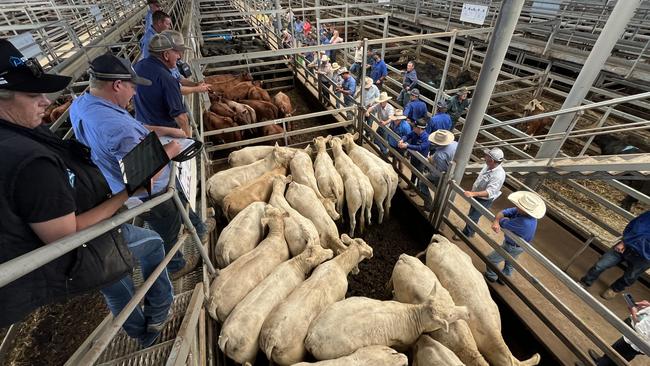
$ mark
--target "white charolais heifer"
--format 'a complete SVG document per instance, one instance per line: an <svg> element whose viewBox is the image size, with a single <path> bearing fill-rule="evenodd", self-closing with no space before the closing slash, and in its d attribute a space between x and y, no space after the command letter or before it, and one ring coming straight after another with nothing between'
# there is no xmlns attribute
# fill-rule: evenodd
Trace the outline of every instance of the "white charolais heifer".
<svg viewBox="0 0 650 366"><path fill-rule="evenodd" d="M252 250L260 243L264 237L264 229L261 222L266 204L263 202L254 202L247 207L234 217L232 221L226 226L220 234L215 247L215 251L216 261L219 268L223 268L227 266L238 258Z"/></svg>
<svg viewBox="0 0 650 366"><path fill-rule="evenodd" d="M360 169L343 150L341 140L336 137L330 138L330 145L334 154L335 168L342 177L344 184L345 198L350 221L350 236L354 236L354 232L356 225L356 212L360 209L360 231L363 232L365 224L365 217L370 225L371 221L371 211L373 199L373 188L368 177Z"/></svg>
<svg viewBox="0 0 650 366"><path fill-rule="evenodd" d="M490 365L497 366L538 365L540 358L539 354L535 354L529 360L519 361L513 356L502 337L500 316L498 308L491 297L488 288L482 275L474 266L469 256L441 235L433 235L431 242L426 251L426 264L437 276L441 284L447 289L455 304L467 306L470 313L469 325L479 350Z"/></svg>
<svg viewBox="0 0 650 366"><path fill-rule="evenodd" d="M364 148L355 144L354 140L358 138L358 132L354 135L348 133L342 136L343 145L348 155L352 160L364 173L368 177L373 188L375 206L378 210L378 222L380 225L383 221L384 215L388 216L390 212L391 202L399 183L399 178L393 167L371 152Z"/></svg>
<svg viewBox="0 0 650 366"><path fill-rule="evenodd" d="M307 146L304 150L297 150L289 165L291 174L295 182L308 186L312 189L325 208L329 216L334 220L339 220L339 213L337 213L335 205L336 201L333 199L324 197L319 190L316 179L313 166L310 155L311 153L311 147Z"/></svg>
<svg viewBox="0 0 650 366"><path fill-rule="evenodd" d="M422 333L434 331L441 328L447 330L450 323L468 316L466 307L457 307L448 313L442 313L438 311L433 298L422 304L405 304L394 301L383 301L360 297L351 297L331 305L311 323L305 343L307 349L315 358L320 360L336 358L347 355L362 347L373 345L383 345L393 347L399 350L408 348L413 345Z"/></svg>
<svg viewBox="0 0 650 366"><path fill-rule="evenodd" d="M413 350L414 359L413 362L413 366L467 366L449 349L442 344L427 335L422 335L418 340Z"/></svg>
<svg viewBox="0 0 650 366"><path fill-rule="evenodd" d="M287 214L267 204L265 211L265 216L262 220L262 226L269 225L269 232L267 236L256 248L240 257L219 273L210 286L210 298L208 302L208 311L213 318L222 322L226 320L229 314L242 299L264 279L281 263L289 259L289 252L287 244L284 238L284 218Z"/></svg>
<svg viewBox="0 0 650 366"><path fill-rule="evenodd" d="M350 355L335 359L315 362L314 363L304 362L294 364L294 366L379 366L408 366L408 360L407 356L389 347L383 346L367 346L369 347L360 348Z"/></svg>
<svg viewBox="0 0 650 366"><path fill-rule="evenodd" d="M419 259L402 253L394 267L390 282L393 288L394 299L399 302L416 304L424 302L432 296L435 300L434 304L438 307L439 311L444 312L454 308L455 304L448 292L440 283L434 273ZM479 351L467 322L461 319L451 324L448 332L440 330L429 333L431 337L452 351L468 366L489 366Z"/></svg>
<svg viewBox="0 0 650 366"><path fill-rule="evenodd" d="M232 190L229 194L224 197L222 205L222 209L225 217L230 220L246 207L252 203L257 201L266 202L269 200L272 190L272 183L273 177L278 176L283 177L286 169L282 167L278 167L254 179L246 184Z"/></svg>
<svg viewBox="0 0 650 366"><path fill-rule="evenodd" d="M287 183L291 182L291 176L289 177L276 177L273 181L273 191L269 200L269 204L277 208L284 210L289 216L284 218L285 230L285 237L292 257L301 253L309 242L321 245L318 231L312 221L303 216L293 208L289 204L284 196Z"/></svg>
<svg viewBox="0 0 650 366"><path fill-rule="evenodd" d="M276 145L270 154L263 159L247 165L236 167L221 171L210 177L207 183L207 191L209 196L220 206L224 197L234 189L247 183L269 171L279 167L287 168L292 157L295 152Z"/></svg>
<svg viewBox="0 0 650 366"><path fill-rule="evenodd" d="M304 342L311 322L329 305L344 298L348 287L347 275L360 261L372 257L373 249L360 239L352 240L344 233L341 240L348 245L347 249L333 259L318 266L307 280L303 283L283 301L265 321L260 334L260 347L266 354L268 358L278 365L290 365L303 360L306 353Z"/></svg>
<svg viewBox="0 0 650 366"><path fill-rule="evenodd" d="M343 213L342 209L344 201L344 185L341 177L334 166L333 161L326 151L326 144L331 135L326 138L319 136L314 139L314 145L317 151L317 155L314 162L314 172L319 191L325 198L334 199L337 211L341 216Z"/></svg>
<svg viewBox="0 0 650 366"><path fill-rule="evenodd" d="M232 167L236 167L250 164L263 159L271 153L275 147L273 146L249 146L232 152L229 154L228 159L229 165ZM295 149L286 147L280 147L283 149L290 151L295 151ZM249 106L243 105L247 107Z"/></svg>
<svg viewBox="0 0 650 366"><path fill-rule="evenodd" d="M325 208L316 196L312 189L304 185L295 182L291 182L285 195L286 199L292 207L296 210L303 216L312 221L318 232L321 246L331 249L337 254L346 248L339 238L338 231L335 223L327 213Z"/></svg>
<svg viewBox="0 0 650 366"><path fill-rule="evenodd" d="M218 342L220 349L229 357L239 363L254 363L258 350L259 336L261 328L265 320L275 307L288 296L297 287L302 283L309 272L325 260L332 258L333 252L318 245L309 244L301 254L281 264L237 305L223 325Z"/></svg>

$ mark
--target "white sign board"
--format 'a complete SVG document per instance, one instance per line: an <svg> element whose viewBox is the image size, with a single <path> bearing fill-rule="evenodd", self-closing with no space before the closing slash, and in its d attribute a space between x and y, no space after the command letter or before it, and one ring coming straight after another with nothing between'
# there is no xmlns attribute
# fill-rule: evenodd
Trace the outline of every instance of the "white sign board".
<svg viewBox="0 0 650 366"><path fill-rule="evenodd" d="M103 16L100 9L98 5L92 5L89 10L90 10L91 16L92 14L95 18L97 22L99 22L103 20Z"/></svg>
<svg viewBox="0 0 650 366"><path fill-rule="evenodd" d="M461 21L470 23L474 24L483 25L486 17L488 13L488 6L468 3L464 3L463 6L460 18Z"/></svg>
<svg viewBox="0 0 650 366"><path fill-rule="evenodd" d="M35 41L33 37L30 33L23 33L10 38L9 37L9 41L23 54L25 58L35 57L43 53L40 47Z"/></svg>
<svg viewBox="0 0 650 366"><path fill-rule="evenodd" d="M192 186L192 181L195 181L196 177L196 159L191 159L184 162L178 164L177 178L183 192L183 193L189 202L192 209L196 210L196 185Z"/></svg>
<svg viewBox="0 0 650 366"><path fill-rule="evenodd" d="M390 3L390 0L378 0L378 3Z"/></svg>

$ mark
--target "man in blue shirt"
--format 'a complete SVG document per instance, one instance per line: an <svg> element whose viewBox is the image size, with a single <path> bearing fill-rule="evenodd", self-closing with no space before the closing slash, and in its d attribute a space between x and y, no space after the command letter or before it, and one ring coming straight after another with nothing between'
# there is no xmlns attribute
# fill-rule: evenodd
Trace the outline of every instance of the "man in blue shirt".
<svg viewBox="0 0 650 366"><path fill-rule="evenodd" d="M510 194L508 198L516 207L507 208L497 213L492 225L492 230L497 233L501 232L501 228L508 230L525 241L529 243L533 240L537 226L537 220L542 218L545 214L546 208L545 204L541 197L535 193L527 191L518 191ZM505 260L505 264L501 274L507 276L511 276L514 269L510 261L506 260L496 251L492 251L487 257L490 262L496 266ZM524 250L513 239L506 235L501 248L507 252L516 260ZM496 282L502 285L504 284L499 278L497 274L488 267L484 275L489 282Z"/></svg>
<svg viewBox="0 0 650 366"><path fill-rule="evenodd" d="M454 139L454 134L447 130L438 130L429 135L429 140L432 145L436 147L434 155L429 156L429 162L435 167L435 171L429 173L428 178L437 186L441 177L448 169L457 149L458 143Z"/></svg>
<svg viewBox="0 0 650 366"><path fill-rule="evenodd" d="M402 71L403 75L402 89L397 99L398 103L399 103L403 106L407 105L409 101L409 91L417 86L417 73L415 69L414 61L410 61L407 63L407 67L406 71Z"/></svg>
<svg viewBox="0 0 650 366"><path fill-rule="evenodd" d="M596 264L590 268L586 275L579 280L586 287L591 286L601 273L610 268L615 266L624 261L626 262L627 266L623 275L607 288L600 296L606 299L611 299L635 282L641 274L650 268L650 210L643 213L628 223L623 232L622 240L611 249L603 254Z"/></svg>
<svg viewBox="0 0 650 366"><path fill-rule="evenodd" d="M140 41L140 46L141 54L140 59L148 58L149 54L148 46L151 40L155 35L160 33L166 30L172 29L171 17L163 11L159 10L153 13L151 26L145 29L145 31Z"/></svg>
<svg viewBox="0 0 650 366"><path fill-rule="evenodd" d="M373 54L374 63L372 67L370 76L375 84L380 91L382 89L383 83L388 73L387 66L381 58L381 55L378 51Z"/></svg>
<svg viewBox="0 0 650 366"><path fill-rule="evenodd" d="M350 106L354 105L354 95L356 91L356 80L351 75L348 69L343 67L338 71L343 80L340 87L336 87L335 91L343 94L345 106ZM354 115L354 111L347 111L348 118L352 118Z"/></svg>
<svg viewBox="0 0 650 366"><path fill-rule="evenodd" d="M136 113L136 119L147 125L180 128L184 131L187 137L192 136L188 114L184 105L178 81L173 77L170 70L174 67L186 49L182 35L176 31L167 30L159 34L154 35L149 44L150 56L135 64L135 70L138 74L152 81L152 86L138 86L134 102Z"/></svg>
<svg viewBox="0 0 650 366"><path fill-rule="evenodd" d="M70 117L77 140L91 148L91 157L106 179L113 193L125 190L119 161L153 130L158 136L185 137L181 129L155 126L145 126L130 115L125 108L135 93L136 85L146 86L150 81L137 75L128 61L106 53L92 61L90 65L90 90L75 99L70 108ZM144 217L149 226L160 235L168 252L176 242L182 223L180 213L171 199L151 209ZM167 266L173 277L178 277L194 268L199 260L186 262L179 250ZM170 167L166 166L153 180L152 194L164 193L170 178ZM207 232L197 215L190 214L199 235L205 238ZM175 156L181 150L177 141L164 145L169 156ZM145 192L135 196L143 201L150 198Z"/></svg>
<svg viewBox="0 0 650 366"><path fill-rule="evenodd" d="M451 118L447 112L447 104L443 99L437 103L437 111L435 115L431 117L426 129L427 133L431 134L436 131L441 129L446 130L453 132L451 128L452 128L452 123Z"/></svg>
<svg viewBox="0 0 650 366"><path fill-rule="evenodd" d="M429 135L425 132L427 121L421 117L417 122L412 132L403 137L401 141L397 142L400 149L409 149L412 155L410 161L414 168L423 173L423 165L418 158L415 157L415 154L419 153L421 157L426 158L429 152L430 143L428 139ZM412 173L410 180L415 186L417 183L417 176Z"/></svg>
<svg viewBox="0 0 650 366"><path fill-rule="evenodd" d="M415 123L419 119L427 116L427 107L425 103L419 99L420 93L418 89L414 88L409 92L410 100L403 113L407 116L407 120L412 127Z"/></svg>
<svg viewBox="0 0 650 366"><path fill-rule="evenodd" d="M144 28L145 30L150 28L152 24L152 17L153 13L162 9L159 0L147 0L148 7L149 7L145 16L145 23Z"/></svg>

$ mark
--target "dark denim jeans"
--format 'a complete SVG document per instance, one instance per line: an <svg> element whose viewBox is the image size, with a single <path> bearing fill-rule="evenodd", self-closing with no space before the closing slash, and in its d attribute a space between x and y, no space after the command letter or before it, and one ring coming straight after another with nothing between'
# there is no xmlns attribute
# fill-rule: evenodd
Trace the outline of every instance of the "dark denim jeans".
<svg viewBox="0 0 650 366"><path fill-rule="evenodd" d="M504 259L497 251L494 251L488 255L487 258L491 263L495 265L499 265L503 261L505 261L504 267L502 273L507 276L511 276L514 269L513 264L509 261ZM504 243L500 246L507 252L515 259L516 259L523 253L524 249L518 246L507 243ZM487 268L485 274L489 279L496 280L499 276L489 268Z"/></svg>
<svg viewBox="0 0 650 366"><path fill-rule="evenodd" d="M471 206L468 215L473 222L477 223L482 215L481 215L480 211ZM475 197L479 204L488 209L492 206L494 199L484 199ZM468 237L472 237L475 233L473 229L467 223L465 227L462 232Z"/></svg>
<svg viewBox="0 0 650 366"><path fill-rule="evenodd" d="M168 276L167 270L164 270L146 293L144 300L144 308L137 306L123 325L123 329L131 337L137 339L145 345L155 338L157 334L147 333L147 324L157 324L165 321L168 316L168 312L173 300L173 294L172 285ZM161 237L153 231L131 225L124 224L121 228L124 238L131 252L139 262L145 280L162 261L166 255ZM136 291L130 274L118 281L100 290L113 316L117 316L131 299Z"/></svg>
<svg viewBox="0 0 650 366"><path fill-rule="evenodd" d="M141 216L153 230L159 234L163 241L166 253L176 244L182 224L181 214L171 198ZM173 273L181 269L185 266L185 261L179 249L167 266L168 270ZM200 218L194 211L190 209L189 214L190 219L200 238L205 233L206 229ZM181 187L177 187L182 203L187 205L187 201L182 193Z"/></svg>
<svg viewBox="0 0 650 366"><path fill-rule="evenodd" d="M623 253L619 253L612 248L603 254L596 264L590 268L586 275L580 280L590 287L594 281L599 277L601 273L608 269L617 265L623 261L627 262L627 268L622 276L611 285L612 290L619 292L632 285L643 272L650 268L650 260L645 259L634 250L627 248Z"/></svg>

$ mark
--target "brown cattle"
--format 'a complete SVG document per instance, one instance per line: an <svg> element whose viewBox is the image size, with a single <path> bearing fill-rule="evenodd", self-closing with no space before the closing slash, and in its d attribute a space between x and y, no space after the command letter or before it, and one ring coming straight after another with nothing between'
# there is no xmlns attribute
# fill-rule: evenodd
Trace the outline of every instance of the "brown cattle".
<svg viewBox="0 0 650 366"><path fill-rule="evenodd" d="M247 105L253 108L256 114L257 120L259 122L269 120L277 119L279 115L279 111L277 107L273 103L265 101L259 100L254 100L246 99L244 100L240 100L239 102Z"/></svg>
<svg viewBox="0 0 650 366"><path fill-rule="evenodd" d="M205 111L203 116L204 120L204 125L207 131L211 131L218 130L230 127L234 127L238 125L231 119L232 118L220 116L210 111ZM226 143L238 141L242 140L241 131L234 131L236 132L231 132L219 134L213 136L215 140L219 143Z"/></svg>
<svg viewBox="0 0 650 366"><path fill-rule="evenodd" d="M252 81L253 79L249 72L239 74L221 74L213 75L205 77L204 81L209 84L215 83L230 82L234 83L242 81Z"/></svg>
<svg viewBox="0 0 650 366"><path fill-rule="evenodd" d="M546 126L552 123L553 119L549 117L546 117L526 122L526 128L525 132L530 136L535 136L539 132ZM528 112L528 116L532 116L540 114L545 112L545 108L540 101L536 99L532 99L524 108L525 111ZM524 147L524 151L530 147L530 144L526 144Z"/></svg>
<svg viewBox="0 0 650 366"><path fill-rule="evenodd" d="M253 86L253 87L249 89L248 98L247 96L248 99L259 100L270 102L272 101L270 96L268 92L262 88L258 86Z"/></svg>
<svg viewBox="0 0 650 366"><path fill-rule="evenodd" d="M261 132L262 136L269 136L277 134L283 134L284 130L281 125L277 124L272 124L274 125L269 125L261 127Z"/></svg>
<svg viewBox="0 0 650 366"><path fill-rule="evenodd" d="M211 102L210 111L220 116L232 118L235 123L240 123L237 113L226 103L220 100L218 100L222 98L218 98L217 100Z"/></svg>
<svg viewBox="0 0 650 366"><path fill-rule="evenodd" d="M244 124L251 124L257 122L256 112L253 108L245 104L240 103L225 99L223 101L237 114L239 115L242 120Z"/></svg>
<svg viewBox="0 0 650 366"><path fill-rule="evenodd" d="M292 115L295 111L292 107L291 101L289 97L285 94L279 91L273 98L273 104L277 106L279 110L281 116L288 117Z"/></svg>
<svg viewBox="0 0 650 366"><path fill-rule="evenodd" d="M42 123L52 123L56 121L66 111L70 105L72 101L72 95L62 95L46 108L44 115L42 119Z"/></svg>

